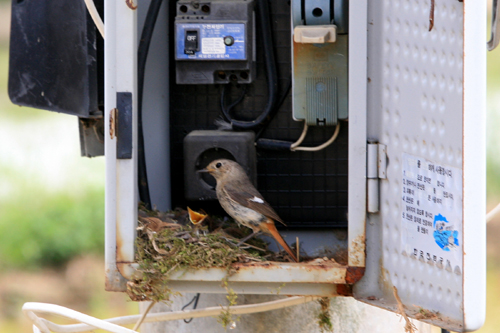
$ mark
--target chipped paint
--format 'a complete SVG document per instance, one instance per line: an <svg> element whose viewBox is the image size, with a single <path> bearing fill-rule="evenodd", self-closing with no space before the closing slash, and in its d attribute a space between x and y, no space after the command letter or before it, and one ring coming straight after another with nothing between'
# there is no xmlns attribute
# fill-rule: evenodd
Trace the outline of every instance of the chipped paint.
<svg viewBox="0 0 500 333"><path fill-rule="evenodd" d="M115 122L118 110L117 108L114 108L110 111L109 116L109 131L110 139L114 140L116 131L116 126Z"/></svg>
<svg viewBox="0 0 500 333"><path fill-rule="evenodd" d="M348 254L349 256L348 261L349 259L349 266L362 267L366 266L365 265L365 251L366 247L365 240L365 235L363 234L364 235L360 235L353 240L350 245Z"/></svg>
<svg viewBox="0 0 500 333"><path fill-rule="evenodd" d="M125 0L126 4L130 9L135 10L139 7L135 4L134 4L133 0L126 0L126 2Z"/></svg>

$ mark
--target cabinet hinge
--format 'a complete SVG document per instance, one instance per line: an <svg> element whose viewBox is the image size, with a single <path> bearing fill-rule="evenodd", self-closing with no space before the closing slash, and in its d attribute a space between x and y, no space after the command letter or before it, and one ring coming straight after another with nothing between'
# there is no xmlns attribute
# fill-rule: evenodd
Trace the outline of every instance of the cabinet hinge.
<svg viewBox="0 0 500 333"><path fill-rule="evenodd" d="M376 142L368 142L367 147L367 211L370 213L375 213L379 212L379 179L387 179L387 146Z"/></svg>

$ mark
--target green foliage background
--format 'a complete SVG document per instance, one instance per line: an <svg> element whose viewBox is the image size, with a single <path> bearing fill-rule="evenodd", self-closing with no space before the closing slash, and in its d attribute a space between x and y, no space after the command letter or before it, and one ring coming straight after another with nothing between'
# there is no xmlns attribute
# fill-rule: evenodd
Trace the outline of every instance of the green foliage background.
<svg viewBox="0 0 500 333"><path fill-rule="evenodd" d="M79 157L78 130L76 117L16 106L11 103L7 94L8 70L8 45L4 41L0 46L0 138L4 138L0 144L0 271L18 268L31 269L46 267L60 267L76 256L84 254L96 254L102 257L104 250L104 161L102 157L91 159Z"/></svg>

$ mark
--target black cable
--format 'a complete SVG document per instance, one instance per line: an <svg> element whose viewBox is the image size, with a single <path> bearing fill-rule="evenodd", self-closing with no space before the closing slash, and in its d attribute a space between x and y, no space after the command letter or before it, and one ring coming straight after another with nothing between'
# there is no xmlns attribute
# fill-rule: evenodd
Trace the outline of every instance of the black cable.
<svg viewBox="0 0 500 333"><path fill-rule="evenodd" d="M268 91L268 100L263 112L254 120L250 121L233 120L229 115L228 119L231 123L233 129L240 130L254 130L270 120L270 115L274 108L276 102L278 90L278 83L277 66L274 54L274 44L272 38L272 31L268 0L257 0L257 10L259 15L260 21L261 32L263 44L266 71L267 75ZM222 109L223 113L227 117L230 113Z"/></svg>
<svg viewBox="0 0 500 333"><path fill-rule="evenodd" d="M144 137L142 117L142 110L145 70L147 58L152 37L162 0L152 0L148 9L141 36L138 49L138 186L140 199L144 204L147 209L151 209L151 202L146 165L144 143Z"/></svg>
<svg viewBox="0 0 500 333"><path fill-rule="evenodd" d="M242 101L246 94L247 90L247 85L244 85L242 95L241 93L240 97L226 108L225 103L225 98L226 92L228 85L224 85L222 91L220 104L221 102L221 110L222 108L224 118L228 121L231 121L231 118L230 113L233 108Z"/></svg>
<svg viewBox="0 0 500 333"><path fill-rule="evenodd" d="M200 293L197 293L190 302L183 306L182 309L183 310L194 302L195 302L194 307L193 305L193 310L197 308L198 302L200 297ZM190 318L188 319L184 319L184 321L187 325L188 324L194 319L192 318Z"/></svg>
<svg viewBox="0 0 500 333"><path fill-rule="evenodd" d="M283 93L279 99L274 109L270 114L269 116L269 120L271 120L279 110L286 99L291 89L292 85L292 77L290 76L288 83ZM266 122L255 135L255 140L257 141L258 140L269 123L270 122Z"/></svg>

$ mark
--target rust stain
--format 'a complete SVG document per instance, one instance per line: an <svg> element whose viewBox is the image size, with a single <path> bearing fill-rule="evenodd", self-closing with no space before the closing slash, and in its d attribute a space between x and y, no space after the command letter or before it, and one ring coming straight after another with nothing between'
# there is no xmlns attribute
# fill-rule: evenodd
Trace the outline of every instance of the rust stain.
<svg viewBox="0 0 500 333"><path fill-rule="evenodd" d="M341 284L337 285L337 294L341 296L353 296L352 287L352 285L344 284Z"/></svg>
<svg viewBox="0 0 500 333"><path fill-rule="evenodd" d="M114 139L116 131L115 129L116 127L115 122L118 110L117 108L113 108L110 112L109 121L109 130L110 138L113 139Z"/></svg>
<svg viewBox="0 0 500 333"><path fill-rule="evenodd" d="M429 32L433 29L434 23L434 16L435 0L431 0L430 3L429 23Z"/></svg>
<svg viewBox="0 0 500 333"><path fill-rule="evenodd" d="M105 290L107 291L118 292L122 292L126 291L126 288L124 284L120 274L115 274L114 270L111 268L109 268L105 270Z"/></svg>
<svg viewBox="0 0 500 333"><path fill-rule="evenodd" d="M360 235L357 237L351 242L349 250L349 266L364 267L365 265L365 252L366 248L365 243L365 235Z"/></svg>
<svg viewBox="0 0 500 333"><path fill-rule="evenodd" d="M130 9L135 10L139 7L138 6L134 4L133 0L127 0L125 1L127 5Z"/></svg>
<svg viewBox="0 0 500 333"><path fill-rule="evenodd" d="M349 269L349 267L333 262L326 264L317 264L313 262L311 263L293 263L280 263L287 265L304 268L307 272L320 271L326 271L330 270L334 268L343 269ZM263 262L254 262L250 263L237 263L233 264L233 268L237 270L244 269L256 268L257 267L269 269L284 269L283 265L275 264L277 263Z"/></svg>
<svg viewBox="0 0 500 333"><path fill-rule="evenodd" d="M365 271L365 267L347 267L346 275L345 279L346 283L351 284L353 284L360 280L363 276Z"/></svg>

